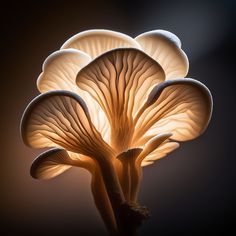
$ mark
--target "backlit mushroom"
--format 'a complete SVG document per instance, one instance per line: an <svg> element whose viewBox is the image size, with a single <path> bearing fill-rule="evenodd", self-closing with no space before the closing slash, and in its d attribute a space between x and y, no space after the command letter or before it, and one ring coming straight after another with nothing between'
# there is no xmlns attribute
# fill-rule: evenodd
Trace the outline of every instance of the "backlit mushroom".
<svg viewBox="0 0 236 236"><path fill-rule="evenodd" d="M53 148L36 157L31 168L31 174L34 178L43 179L50 179L62 173L73 166L84 168L92 174L92 191L95 203L109 232L114 235L135 235L137 228L148 215L148 210L138 205L138 193L143 167L153 163L179 147L178 141L185 141L193 139L203 133L209 122L212 111L212 99L209 90L201 83L193 79L183 78L188 73L188 60L181 47L180 40L172 33L161 30L152 31L140 35L134 39L121 33L105 30L91 30L77 34L63 44L62 48L48 57L43 64L42 72L37 81L37 87L42 94L35 98L28 106L23 115L21 125L21 133L24 141L28 146L36 148Z"/></svg>

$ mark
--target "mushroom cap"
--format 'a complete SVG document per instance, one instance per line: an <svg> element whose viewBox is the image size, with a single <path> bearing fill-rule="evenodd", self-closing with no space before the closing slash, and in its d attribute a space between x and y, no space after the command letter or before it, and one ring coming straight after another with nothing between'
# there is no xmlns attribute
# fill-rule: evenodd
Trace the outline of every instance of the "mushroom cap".
<svg viewBox="0 0 236 236"><path fill-rule="evenodd" d="M95 58L100 55L106 52L116 48L129 48L127 47L136 48L140 48L140 46L134 39L129 36L125 34L114 31L101 29L93 29L95 30L90 30L84 31L75 35L69 39L62 45L61 49L72 48L83 51L89 55L93 58Z"/></svg>
<svg viewBox="0 0 236 236"><path fill-rule="evenodd" d="M89 112L85 103L79 95L68 91L59 90L57 91L51 91L40 95L31 102L26 109L23 115L21 123L21 134L24 142L29 146L38 148L47 147L61 147L69 151L83 154L92 157L96 156L98 152L104 152L104 155L112 152L112 150L106 142L102 138L100 134L93 125L90 118Z"/></svg>
<svg viewBox="0 0 236 236"><path fill-rule="evenodd" d="M188 72L189 64L187 56L181 48L181 42L179 38L171 32L163 30L155 30L147 32L137 36L135 39L141 46L142 50L157 61L163 68L165 72L167 80L172 79L181 78L186 76Z"/></svg>

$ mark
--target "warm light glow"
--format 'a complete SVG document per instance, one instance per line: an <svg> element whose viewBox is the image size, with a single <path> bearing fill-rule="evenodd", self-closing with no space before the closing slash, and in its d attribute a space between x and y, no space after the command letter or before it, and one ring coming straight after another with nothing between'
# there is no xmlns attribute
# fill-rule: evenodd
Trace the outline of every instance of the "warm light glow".
<svg viewBox="0 0 236 236"><path fill-rule="evenodd" d="M142 175L142 167L152 164L156 161L179 147L178 141L187 141L195 138L204 132L210 120L212 111L212 100L210 92L202 83L190 78L184 78L188 71L188 61L187 57L181 48L181 43L177 36L169 32L162 30L151 31L138 36L134 39L121 33L105 30L91 30L77 34L65 42L59 51L53 53L45 61L37 82L37 87L42 94L35 98L28 106L23 115L21 126L22 137L26 145L36 148L53 147L34 160L31 169L31 174L34 178L43 179L50 179L62 173L73 166L84 168L90 172L92 176L91 187L95 203L110 233L118 235L134 235L142 220L148 218L148 210L144 207L140 207L137 202L140 182Z"/></svg>

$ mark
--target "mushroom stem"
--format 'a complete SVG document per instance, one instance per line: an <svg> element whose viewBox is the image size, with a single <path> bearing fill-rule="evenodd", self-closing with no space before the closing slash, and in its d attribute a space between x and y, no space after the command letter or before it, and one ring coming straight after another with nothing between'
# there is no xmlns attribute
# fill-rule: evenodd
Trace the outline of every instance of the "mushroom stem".
<svg viewBox="0 0 236 236"><path fill-rule="evenodd" d="M141 166L137 166L136 163L132 163L132 165L130 165L130 172L132 173L131 177L132 181L131 196L131 201L136 202L137 202L138 194L140 188L140 184L142 177L142 170Z"/></svg>
<svg viewBox="0 0 236 236"><path fill-rule="evenodd" d="M115 235L116 233L117 228L115 219L111 204L105 187L104 184L99 168L95 168L95 169L92 174L92 177L91 188L95 204L100 214L107 229L110 234L111 235Z"/></svg>
<svg viewBox="0 0 236 236"><path fill-rule="evenodd" d="M134 148L120 154L117 158L120 162L122 166L122 170L120 174L120 180L121 184L125 197L126 201L136 201L136 198L133 196L136 196L136 187L139 183L140 178L139 177L135 167L135 163L137 158L141 152L143 150L140 148Z"/></svg>
<svg viewBox="0 0 236 236"><path fill-rule="evenodd" d="M112 161L107 158L98 158L99 162L99 165L106 190L113 210L116 221L117 226L117 230L116 234L119 235L120 229L121 228L123 228L123 222L122 218L121 207L125 201L124 195L122 190L114 167Z"/></svg>
<svg viewBox="0 0 236 236"><path fill-rule="evenodd" d="M124 164L126 165L121 165L123 166L121 179L121 183L125 198L128 201L130 201L130 197L131 183L132 185L131 180L130 166L129 163Z"/></svg>

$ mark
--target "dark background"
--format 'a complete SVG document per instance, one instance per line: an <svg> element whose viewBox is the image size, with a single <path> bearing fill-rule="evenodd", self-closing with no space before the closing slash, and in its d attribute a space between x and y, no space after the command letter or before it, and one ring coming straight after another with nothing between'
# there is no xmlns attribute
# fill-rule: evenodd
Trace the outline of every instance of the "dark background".
<svg viewBox="0 0 236 236"><path fill-rule="evenodd" d="M50 181L39 181L31 179L29 172L32 159L41 151L28 148L22 143L19 133L19 124L22 113L29 101L38 94L35 82L45 58L60 47L67 38L83 30L98 28L110 29L134 36L149 30L158 29L165 29L177 34L182 41L182 45L190 60L190 68L188 76L201 81L211 90L214 100L214 108L212 120L206 132L196 140L182 144L180 148L152 166L145 168L140 197L140 202L150 207L152 216L142 227L140 235L216 235L232 235L236 233L232 223L235 212L235 181L236 174L235 137L235 60L235 22L236 6L235 1L141 1L87 1L48 1L10 2L5 6L1 5L1 105L3 109L0 114L1 147L0 166L0 235L105 235L105 229L93 203L90 191L90 178L87 172L79 169L74 169ZM230 229L234 230L231 234L226 231Z"/></svg>

